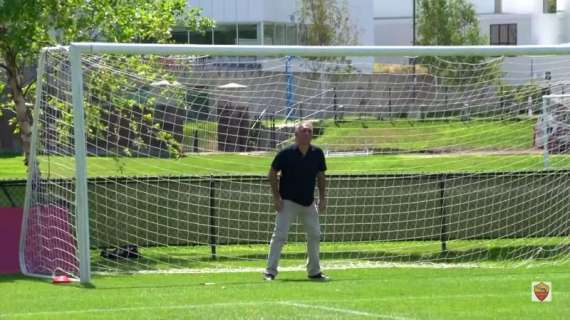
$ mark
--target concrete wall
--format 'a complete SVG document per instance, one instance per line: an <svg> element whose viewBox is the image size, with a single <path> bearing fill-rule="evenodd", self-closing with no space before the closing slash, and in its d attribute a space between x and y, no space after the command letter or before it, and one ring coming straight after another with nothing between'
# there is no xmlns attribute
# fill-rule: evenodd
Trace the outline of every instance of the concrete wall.
<svg viewBox="0 0 570 320"><path fill-rule="evenodd" d="M372 9L373 7L373 0L349 0L348 4L351 11L351 17L352 21L356 24L356 27L359 33L359 45L375 45L374 38L374 13Z"/></svg>
<svg viewBox="0 0 570 320"><path fill-rule="evenodd" d="M501 14L483 15L479 16L480 28L480 33L486 37L487 41L490 41L490 26L493 24L517 24L517 45L522 45L535 44L534 39L532 36L531 28L533 20L531 15L525 14L512 14Z"/></svg>
<svg viewBox="0 0 570 320"><path fill-rule="evenodd" d="M531 19L532 28L531 33L532 43L537 44L549 45L567 42L567 35L570 30L565 28L567 13L557 13L555 14L538 14L532 15L532 21Z"/></svg>
<svg viewBox="0 0 570 320"><path fill-rule="evenodd" d="M413 4L412 0L399 1L385 0L374 0L374 16L378 18L394 18L411 17L413 9ZM478 14L487 14L495 12L495 2L499 0L472 0L470 1L473 5L475 10Z"/></svg>
<svg viewBox="0 0 570 320"><path fill-rule="evenodd" d="M374 24L375 38L375 44L392 46L399 45L412 45L413 27L411 18L395 18L391 19L376 19Z"/></svg>
<svg viewBox="0 0 570 320"><path fill-rule="evenodd" d="M193 7L198 7L203 8L203 15L214 18L219 23L236 22L252 22L263 21L265 9L267 1L259 0L188 0L188 4ZM285 21L289 21L285 13L280 17ZM290 2L294 0L285 0L281 2Z"/></svg>
<svg viewBox="0 0 570 320"><path fill-rule="evenodd" d="M419 112L430 113L439 117L458 115L464 108L464 104L469 104L471 116L515 116L528 106L515 104L502 105L496 94L496 87L490 83L484 86L464 84L445 87L434 75L418 74L414 86L414 76L410 73L347 74L323 76L323 74L306 72L295 72L293 76L293 102L297 109L303 108L303 116L313 118L332 118L334 89L335 87L337 106L343 106L344 113L353 115L362 114L398 117L414 117ZM188 86L205 86L204 91L209 96L210 110L214 113L216 106L229 102L239 105L247 106L252 115L256 115L264 110L268 113L275 113L280 118L286 113L287 103L287 76L282 72L253 72L249 74L243 72L212 74L195 72L186 79ZM543 80L546 71L550 71L552 76L550 83L555 93L570 92L568 88L562 88L570 73L570 69L565 67L569 57L520 57L506 59L500 66L507 72L503 79L512 84L525 84L533 79L546 88L549 84ZM248 86L240 91L229 91L215 88L219 85L234 81Z"/></svg>
<svg viewBox="0 0 570 320"><path fill-rule="evenodd" d="M527 14L534 13L543 13L543 0L523 0L525 1L517 0L502 0L502 4L503 12Z"/></svg>

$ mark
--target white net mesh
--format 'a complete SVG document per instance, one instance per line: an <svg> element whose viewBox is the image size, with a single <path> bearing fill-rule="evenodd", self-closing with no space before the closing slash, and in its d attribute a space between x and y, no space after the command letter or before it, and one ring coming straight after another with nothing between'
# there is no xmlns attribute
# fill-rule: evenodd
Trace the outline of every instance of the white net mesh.
<svg viewBox="0 0 570 320"><path fill-rule="evenodd" d="M91 262L94 271L135 271L263 268L275 219L266 174L276 151L293 142L293 125L302 119L314 122L316 144L326 152L328 168L329 209L321 215L323 265L347 267L383 263L524 263L532 261L565 262L570 252L570 142L570 99L564 98L570 76L570 57L560 56L489 58L467 57L435 57L401 58L401 64L381 64L382 58L358 59L341 58L324 60L284 57L159 56L127 55L83 55L82 61L86 135ZM78 269L74 179L75 171L70 69L67 49L47 50L37 125L38 137L33 148L35 172L28 200L22 253L28 274L51 274L58 268L77 275ZM282 259L284 267L302 265L305 252L303 228L294 223ZM562 95L555 98L541 98L549 93Z"/></svg>

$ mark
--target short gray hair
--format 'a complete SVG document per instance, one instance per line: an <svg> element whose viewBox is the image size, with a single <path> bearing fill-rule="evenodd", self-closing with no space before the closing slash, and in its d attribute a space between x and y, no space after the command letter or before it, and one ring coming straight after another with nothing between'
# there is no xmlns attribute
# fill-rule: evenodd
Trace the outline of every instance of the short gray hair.
<svg viewBox="0 0 570 320"><path fill-rule="evenodd" d="M303 121L299 123L295 126L295 132L299 132L301 128L306 127L311 128L309 129L313 130L313 127L312 122L308 121Z"/></svg>

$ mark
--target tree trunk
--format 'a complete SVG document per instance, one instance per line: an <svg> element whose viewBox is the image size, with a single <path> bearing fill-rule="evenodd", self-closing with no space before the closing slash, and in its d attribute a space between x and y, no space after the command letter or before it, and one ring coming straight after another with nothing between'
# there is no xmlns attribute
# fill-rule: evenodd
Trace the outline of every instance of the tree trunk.
<svg viewBox="0 0 570 320"><path fill-rule="evenodd" d="M16 54L8 53L4 56L7 67L7 76L13 100L15 104L16 114L17 120L20 127L20 135L22 142L22 147L25 158L25 164L28 165L28 162L31 144L31 129L32 121L30 112L27 108L22 87L22 82L23 76L20 72L16 60Z"/></svg>

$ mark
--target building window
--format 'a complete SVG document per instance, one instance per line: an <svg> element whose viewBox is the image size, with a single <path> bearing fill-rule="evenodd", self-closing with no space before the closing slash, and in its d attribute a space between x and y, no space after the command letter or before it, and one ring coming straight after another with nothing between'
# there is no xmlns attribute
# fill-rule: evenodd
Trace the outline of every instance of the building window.
<svg viewBox="0 0 570 320"><path fill-rule="evenodd" d="M189 35L189 43L192 44L213 44L213 29L203 32L190 32Z"/></svg>
<svg viewBox="0 0 570 320"><path fill-rule="evenodd" d="M298 45L298 30L297 25L293 24L273 23L264 23L264 45Z"/></svg>
<svg viewBox="0 0 570 320"><path fill-rule="evenodd" d="M492 24L490 27L490 45L517 45L517 24Z"/></svg>
<svg viewBox="0 0 570 320"><path fill-rule="evenodd" d="M260 41L258 40L257 25L258 24L239 24L238 27L239 38L238 41L240 45L255 45L260 44Z"/></svg>
<svg viewBox="0 0 570 320"><path fill-rule="evenodd" d="M228 44L232 45L239 41L238 44L246 45L259 44L260 40L258 39L257 26L256 24L222 24L213 29L202 32L194 32L182 29L176 29L170 32L175 43L180 44Z"/></svg>
<svg viewBox="0 0 570 320"><path fill-rule="evenodd" d="M557 1L555 0L543 0L543 12L546 13L556 13L557 11Z"/></svg>
<svg viewBox="0 0 570 320"><path fill-rule="evenodd" d="M171 36L174 43L179 44L185 44L189 43L189 32L186 30L173 30L175 31L171 31Z"/></svg>
<svg viewBox="0 0 570 320"><path fill-rule="evenodd" d="M213 44L212 35L212 30L201 32L193 32L188 30L180 29L176 29L171 32L171 39L177 44Z"/></svg>
<svg viewBox="0 0 570 320"><path fill-rule="evenodd" d="M237 41L237 29L235 24L227 24L225 25L217 25L214 31L214 44L231 45L235 45Z"/></svg>

